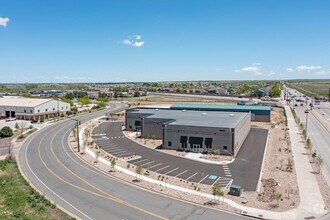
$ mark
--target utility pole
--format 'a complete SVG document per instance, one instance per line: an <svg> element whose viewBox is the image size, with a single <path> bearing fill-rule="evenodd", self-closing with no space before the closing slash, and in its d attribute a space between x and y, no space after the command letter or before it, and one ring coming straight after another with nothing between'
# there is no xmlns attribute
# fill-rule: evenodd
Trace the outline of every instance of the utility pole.
<svg viewBox="0 0 330 220"><path fill-rule="evenodd" d="M58 122L59 120L60 111L59 108L59 98L58 96L58 101L57 105L58 109Z"/></svg>

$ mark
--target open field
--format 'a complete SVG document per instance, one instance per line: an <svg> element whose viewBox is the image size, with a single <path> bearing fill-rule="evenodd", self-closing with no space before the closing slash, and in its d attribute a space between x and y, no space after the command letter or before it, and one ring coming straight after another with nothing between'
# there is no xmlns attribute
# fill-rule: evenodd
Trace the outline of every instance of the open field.
<svg viewBox="0 0 330 220"><path fill-rule="evenodd" d="M70 217L58 209L57 209L55 205L50 202L43 196L30 187L28 183L24 180L19 171L16 162L9 160L0 161L0 185L1 183L0 192L0 219L29 219L33 220L38 219L57 219L64 220L71 219Z"/></svg>
<svg viewBox="0 0 330 220"><path fill-rule="evenodd" d="M327 98L330 86L330 81L324 81L322 82L307 82L293 83L289 83L288 85L293 88L306 95L314 97L315 96L321 96Z"/></svg>

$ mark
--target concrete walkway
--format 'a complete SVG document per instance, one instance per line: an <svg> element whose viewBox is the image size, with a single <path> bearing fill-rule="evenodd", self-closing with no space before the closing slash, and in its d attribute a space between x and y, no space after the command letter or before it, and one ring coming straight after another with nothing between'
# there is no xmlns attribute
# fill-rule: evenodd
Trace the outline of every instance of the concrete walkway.
<svg viewBox="0 0 330 220"><path fill-rule="evenodd" d="M298 127L295 121L290 108L288 105L284 105L287 117L290 137L296 172L300 196L300 203L297 209L297 219L304 219L304 217L313 216L317 217L327 212L324 208L325 206L316 178L309 161L308 155L306 155L306 150Z"/></svg>
<svg viewBox="0 0 330 220"><path fill-rule="evenodd" d="M189 152L185 157L185 158L197 161L204 163L213 164L224 165L229 164L233 162L234 162L234 157L232 160L228 161L214 161L201 158L204 155L201 153Z"/></svg>

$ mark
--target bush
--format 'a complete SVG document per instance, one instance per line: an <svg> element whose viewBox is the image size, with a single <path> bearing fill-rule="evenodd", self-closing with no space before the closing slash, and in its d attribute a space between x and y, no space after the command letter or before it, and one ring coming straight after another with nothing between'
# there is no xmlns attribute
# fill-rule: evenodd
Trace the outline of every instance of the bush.
<svg viewBox="0 0 330 220"><path fill-rule="evenodd" d="M3 127L0 131L0 137L2 138L11 137L13 134L13 130L8 126Z"/></svg>

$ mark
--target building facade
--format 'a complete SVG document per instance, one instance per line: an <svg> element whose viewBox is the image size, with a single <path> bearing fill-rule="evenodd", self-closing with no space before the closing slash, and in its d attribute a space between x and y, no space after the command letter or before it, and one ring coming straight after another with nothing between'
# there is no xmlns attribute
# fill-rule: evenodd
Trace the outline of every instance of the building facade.
<svg viewBox="0 0 330 220"><path fill-rule="evenodd" d="M142 137L151 139L162 139L163 143L163 148L187 151L202 152L207 152L218 151L222 154L231 155L236 155L249 133L250 129L251 113L215 112L204 112L166 109L152 109L142 108L140 109L127 109L125 117L125 124L127 130L140 132Z"/></svg>

